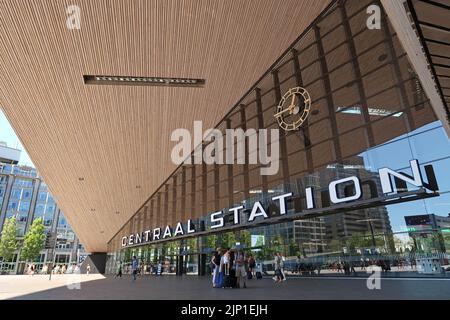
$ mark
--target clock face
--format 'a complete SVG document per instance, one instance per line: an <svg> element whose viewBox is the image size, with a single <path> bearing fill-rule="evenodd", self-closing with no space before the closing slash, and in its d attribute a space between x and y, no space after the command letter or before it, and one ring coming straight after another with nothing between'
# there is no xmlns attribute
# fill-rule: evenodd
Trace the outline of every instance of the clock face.
<svg viewBox="0 0 450 320"><path fill-rule="evenodd" d="M302 125L307 118L310 112L311 104L311 99L309 94L304 88L300 87L295 87L288 90L284 95L280 101L277 107L276 112L274 116L277 120L280 127L286 131L296 130Z"/></svg>

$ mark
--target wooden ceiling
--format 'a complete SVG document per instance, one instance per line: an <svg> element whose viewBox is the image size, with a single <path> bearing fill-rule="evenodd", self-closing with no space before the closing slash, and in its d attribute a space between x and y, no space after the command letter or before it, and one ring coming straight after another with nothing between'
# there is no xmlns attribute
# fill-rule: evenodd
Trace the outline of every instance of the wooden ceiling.
<svg viewBox="0 0 450 320"><path fill-rule="evenodd" d="M213 127L327 5L330 1L302 0L106 0L10 1L0 0L0 105L71 225L89 252L104 252L108 241L170 174L177 167L169 160L173 145L169 135L176 127L192 129L194 120L203 120L204 128ZM136 86L99 86L85 85L82 78L85 74L201 78L206 79L205 88L180 88ZM69 30L66 26L66 7L74 3L81 8L81 30Z"/></svg>
<svg viewBox="0 0 450 320"><path fill-rule="evenodd" d="M413 7L413 15L416 19L417 27L424 43L433 72L435 79L439 86L448 117L450 118L449 103L450 105L450 57L449 53L450 41L450 1L439 1L427 2L415 0L411 2Z"/></svg>

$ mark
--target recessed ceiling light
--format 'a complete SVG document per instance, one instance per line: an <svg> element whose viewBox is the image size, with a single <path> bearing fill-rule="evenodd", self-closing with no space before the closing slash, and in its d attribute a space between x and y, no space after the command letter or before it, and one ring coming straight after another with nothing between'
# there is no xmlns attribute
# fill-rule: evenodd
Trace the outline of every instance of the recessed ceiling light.
<svg viewBox="0 0 450 320"><path fill-rule="evenodd" d="M84 181L84 177L79 177L78 180L80 181Z"/></svg>
<svg viewBox="0 0 450 320"><path fill-rule="evenodd" d="M88 75L84 75L84 80L85 84L110 85L152 85L159 86L163 85L178 86L189 86L200 87L205 84L205 79L179 78L152 77L150 77L108 76Z"/></svg>
<svg viewBox="0 0 450 320"><path fill-rule="evenodd" d="M95 208L91 208L91 211L94 212L95 210Z"/></svg>
<svg viewBox="0 0 450 320"><path fill-rule="evenodd" d="M137 185L136 188L139 189L142 187L139 185Z"/></svg>
<svg viewBox="0 0 450 320"><path fill-rule="evenodd" d="M83 76L85 84L115 85L152 85L157 86L166 85L175 86L198 87L202 87L205 83L205 79L175 78L153 77L137 77L115 76L110 76L86 75Z"/></svg>
<svg viewBox="0 0 450 320"><path fill-rule="evenodd" d="M119 214L121 212L117 211L116 210L116 214Z"/></svg>

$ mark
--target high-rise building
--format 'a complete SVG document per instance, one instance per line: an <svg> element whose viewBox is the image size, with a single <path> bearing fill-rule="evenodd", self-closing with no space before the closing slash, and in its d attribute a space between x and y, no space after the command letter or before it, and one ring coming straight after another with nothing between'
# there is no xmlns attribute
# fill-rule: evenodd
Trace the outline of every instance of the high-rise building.
<svg viewBox="0 0 450 320"><path fill-rule="evenodd" d="M404 217L405 221L410 237L413 241L413 245L412 249L417 252L450 252L450 212L448 216L441 216L433 214L427 214L408 216Z"/></svg>
<svg viewBox="0 0 450 320"><path fill-rule="evenodd" d="M71 264L78 263L79 256L84 253L84 249L55 201L46 184L35 168L17 164L20 158L20 150L13 149L12 153L7 146L3 144L0 148L0 190L0 232L2 231L5 220L11 217L16 216L18 239L22 242L24 236L35 219L42 217L46 233L56 235L56 242L53 247L42 250L40 256L35 264L40 271L45 264L50 265L63 265L67 267ZM0 261L0 271L4 273L23 273L25 264L16 253L12 263Z"/></svg>
<svg viewBox="0 0 450 320"><path fill-rule="evenodd" d="M370 238L374 238L376 233L385 234L391 234L392 230L389 218L388 211L385 206L377 206L375 207L362 209L350 210L325 217L326 232L328 241L336 240L343 241L353 236L366 236ZM380 182L376 178L376 174L367 169L364 165L364 158L356 156L340 164L330 165L325 169L326 173L322 175L322 184L334 179L340 179L353 176L357 176L363 181L370 181L371 185L366 185L363 189L373 193L373 197L377 197L382 192Z"/></svg>

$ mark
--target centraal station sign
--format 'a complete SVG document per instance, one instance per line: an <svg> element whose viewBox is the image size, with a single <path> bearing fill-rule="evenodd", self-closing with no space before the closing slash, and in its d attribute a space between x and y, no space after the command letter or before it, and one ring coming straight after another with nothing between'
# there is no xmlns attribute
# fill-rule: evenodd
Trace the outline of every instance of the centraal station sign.
<svg viewBox="0 0 450 320"><path fill-rule="evenodd" d="M382 168L378 170L379 177L382 191L385 196L398 193L399 185L406 190L406 182L416 187L428 190L437 193L438 189L433 169L431 165L425 166L425 170L427 177L427 183L424 182L421 173L418 160L411 160L410 164L412 175L394 171L388 168ZM168 225L163 228L160 227L131 234L122 238L122 247L137 245L149 242L165 240L170 240L177 237L195 234L197 231L193 222L190 218L184 226L181 222L178 222L174 228ZM352 207L353 202L360 200L363 195L361 180L356 176L350 176L348 177L332 181L328 185L330 204ZM232 225L238 227L242 222L240 219L242 211L245 207L241 205L228 209L228 213L223 210L209 214L210 224L210 232L218 231L225 226L225 222L224 215L232 215ZM249 224L257 219L271 219L260 201L256 201L251 208L248 218ZM287 203L293 196L292 192L275 196L270 199L278 205L280 216L287 215ZM316 205L314 201L314 192L313 187L307 187L305 191L306 205L305 214L315 209ZM351 187L352 194L343 194L339 191L344 185L346 188ZM323 213L333 213L331 206L327 212L326 207ZM393 180L396 182L394 187Z"/></svg>

